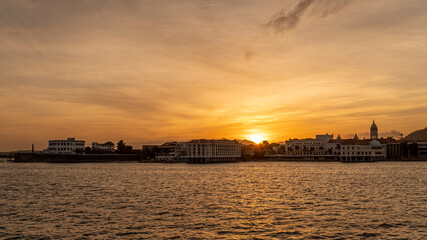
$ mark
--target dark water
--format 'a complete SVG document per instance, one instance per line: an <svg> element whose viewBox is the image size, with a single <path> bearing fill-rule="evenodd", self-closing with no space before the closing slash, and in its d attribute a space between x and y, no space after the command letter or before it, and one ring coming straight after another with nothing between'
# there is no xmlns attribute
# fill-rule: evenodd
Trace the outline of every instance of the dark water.
<svg viewBox="0 0 427 240"><path fill-rule="evenodd" d="M284 162L223 164L205 165L116 163L104 164L35 164L0 162L0 238L57 239L63 238L98 239L172 238L217 239L357 239L427 239L427 162L392 162L357 164L325 163L288 163Z"/></svg>

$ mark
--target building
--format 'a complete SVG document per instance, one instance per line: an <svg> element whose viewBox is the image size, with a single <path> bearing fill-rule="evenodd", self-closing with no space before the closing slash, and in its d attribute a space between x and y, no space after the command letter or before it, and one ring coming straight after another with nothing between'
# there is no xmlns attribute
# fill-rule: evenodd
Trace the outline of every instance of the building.
<svg viewBox="0 0 427 240"><path fill-rule="evenodd" d="M107 142L102 144L96 142L92 142L92 148L93 152L98 153L113 153L115 149L115 144L111 142Z"/></svg>
<svg viewBox="0 0 427 240"><path fill-rule="evenodd" d="M370 139L378 139L378 129L375 123L375 122L374 120L372 126L371 124L370 135Z"/></svg>
<svg viewBox="0 0 427 240"><path fill-rule="evenodd" d="M182 157L185 153L185 143L177 142L167 142L162 145L157 147L157 149L155 157L156 160L171 161L181 161Z"/></svg>
<svg viewBox="0 0 427 240"><path fill-rule="evenodd" d="M227 139L217 140L197 139L184 143L184 152L182 157L181 155L182 160L186 161L189 163L202 163L223 162L227 162L236 161L240 160L241 156L241 145L235 140L225 140Z"/></svg>
<svg viewBox="0 0 427 240"><path fill-rule="evenodd" d="M143 145L142 148L142 157L145 159L155 159L156 154L157 156L158 148L161 146L159 145Z"/></svg>
<svg viewBox="0 0 427 240"><path fill-rule="evenodd" d="M333 134L331 135L328 134L324 135L316 135L315 139L310 138L304 139L290 139L285 142L286 155L307 155L312 156L321 155L325 155L328 153L329 145L328 146L329 141L333 139Z"/></svg>
<svg viewBox="0 0 427 240"><path fill-rule="evenodd" d="M49 140L49 145L47 149L43 150L44 155L45 154L61 154L65 155L72 154L84 153L85 147L85 141L79 140L75 140L75 138L67 138L67 140Z"/></svg>
<svg viewBox="0 0 427 240"><path fill-rule="evenodd" d="M404 146L403 152L403 156L404 160L427 160L427 140L410 140L406 142L406 146Z"/></svg>
<svg viewBox="0 0 427 240"><path fill-rule="evenodd" d="M254 157L254 146L252 145L242 145L241 148L241 156L246 159L250 159Z"/></svg>
<svg viewBox="0 0 427 240"><path fill-rule="evenodd" d="M368 162L384 160L386 159L386 150L387 152L386 144L382 144L380 141L373 139L362 139L364 140L356 139L344 139L340 140L330 140L329 142L332 146L332 152L336 155L338 155L340 162Z"/></svg>
<svg viewBox="0 0 427 240"><path fill-rule="evenodd" d="M386 145L386 159L389 160L402 160L403 158L403 154L404 146L405 144L403 140L397 140L390 137L391 138L383 138L377 139L379 142Z"/></svg>

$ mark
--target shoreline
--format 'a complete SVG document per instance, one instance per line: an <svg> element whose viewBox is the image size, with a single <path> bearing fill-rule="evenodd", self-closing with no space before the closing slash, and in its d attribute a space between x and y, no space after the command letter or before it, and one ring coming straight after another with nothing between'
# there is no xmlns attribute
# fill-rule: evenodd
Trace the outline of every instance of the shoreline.
<svg viewBox="0 0 427 240"><path fill-rule="evenodd" d="M17 154L14 159L2 159L3 162L26 163L151 163L174 164L182 163L199 165L200 164L214 164L229 163L252 162L302 162L325 163L337 162L338 163L364 163L387 162L426 162L427 159L400 159L398 160L388 159L377 161L362 161L344 162L332 159L308 159L310 158L303 159L299 158L291 159L282 159L284 158L276 159L269 158L257 159L243 159L234 161L224 162L200 163L188 163L184 161L160 160L150 159L152 160L142 159L138 154L104 154L70 155L54 155L38 154L27 153L23 154Z"/></svg>

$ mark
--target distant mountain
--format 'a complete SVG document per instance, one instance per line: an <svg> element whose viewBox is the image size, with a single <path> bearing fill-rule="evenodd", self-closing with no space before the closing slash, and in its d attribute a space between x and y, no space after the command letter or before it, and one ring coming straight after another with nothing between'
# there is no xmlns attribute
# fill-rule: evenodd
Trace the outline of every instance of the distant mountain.
<svg viewBox="0 0 427 240"><path fill-rule="evenodd" d="M427 140L427 127L421 130L417 130L409 134L409 135L404 138L406 140Z"/></svg>
<svg viewBox="0 0 427 240"><path fill-rule="evenodd" d="M252 141L244 139L245 140L237 140L240 144L245 145L254 145L256 144Z"/></svg>

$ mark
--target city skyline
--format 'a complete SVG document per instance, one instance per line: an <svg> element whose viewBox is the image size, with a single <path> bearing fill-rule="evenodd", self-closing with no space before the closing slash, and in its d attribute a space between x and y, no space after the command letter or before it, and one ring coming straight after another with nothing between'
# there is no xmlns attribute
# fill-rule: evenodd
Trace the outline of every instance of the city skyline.
<svg viewBox="0 0 427 240"><path fill-rule="evenodd" d="M278 1L202 1L193 0L179 3L170 1L62 1L46 2L24 1L1 1L0 6L0 114L0 151L27 149L34 143L37 149L44 149L49 139L62 139L69 137L97 142L122 140L137 147L143 144L206 138L250 139L251 135L259 135L272 142L284 141L290 138L305 138L327 133L349 138L356 133L362 138L369 137L369 128L374 118L378 126L380 137L398 137L426 127L427 111L427 75L423 67L427 65L427 15L427 2L422 0L358 1L310 0Z"/></svg>
<svg viewBox="0 0 427 240"><path fill-rule="evenodd" d="M257 144L261 144L265 141L272 143L278 143L283 144L289 140L306 140L315 139L314 136L328 136L332 139L361 139L365 140L374 139L401 139L406 136L401 133L396 131L383 133L379 132L375 122L374 120L368 132L344 134L344 135L332 133L332 134L327 133L323 135L325 133L316 133L311 136L301 138L295 137L290 137L287 139L281 139L277 141L274 141L265 137L267 135L260 134L256 134L248 135L248 137L240 139L236 138L216 138L219 140L235 140L242 141L242 145L246 145L250 142ZM122 139L118 140L117 139L111 140L113 139L101 140L106 144L110 144L115 145L115 141L124 143L138 149L142 146L153 146L157 145L159 146L166 143L175 142L187 142L192 141L197 139L192 138L190 139L185 139L178 141L175 139L165 141L140 143L131 143L127 142ZM98 141L91 139L88 141L82 138L75 141L82 141L84 144L85 142L89 145L83 144L87 147L90 147L89 143L95 144L99 144ZM43 150L43 143L41 146L34 148L34 143L31 143L33 150L39 151ZM49 139L49 142L54 141L64 141L66 140L54 139ZM202 138L204 137L198 139L208 140L216 140L211 138ZM68 136L67 139L74 141L75 137L70 138ZM372 131L374 131L376 135L372 135ZM20 149L18 150L29 150L27 149ZM375 130L372 129L375 125ZM14 149L9 151L17 150L18 149ZM426 127L425 129L419 129L425 131ZM413 131L417 132L418 130Z"/></svg>

